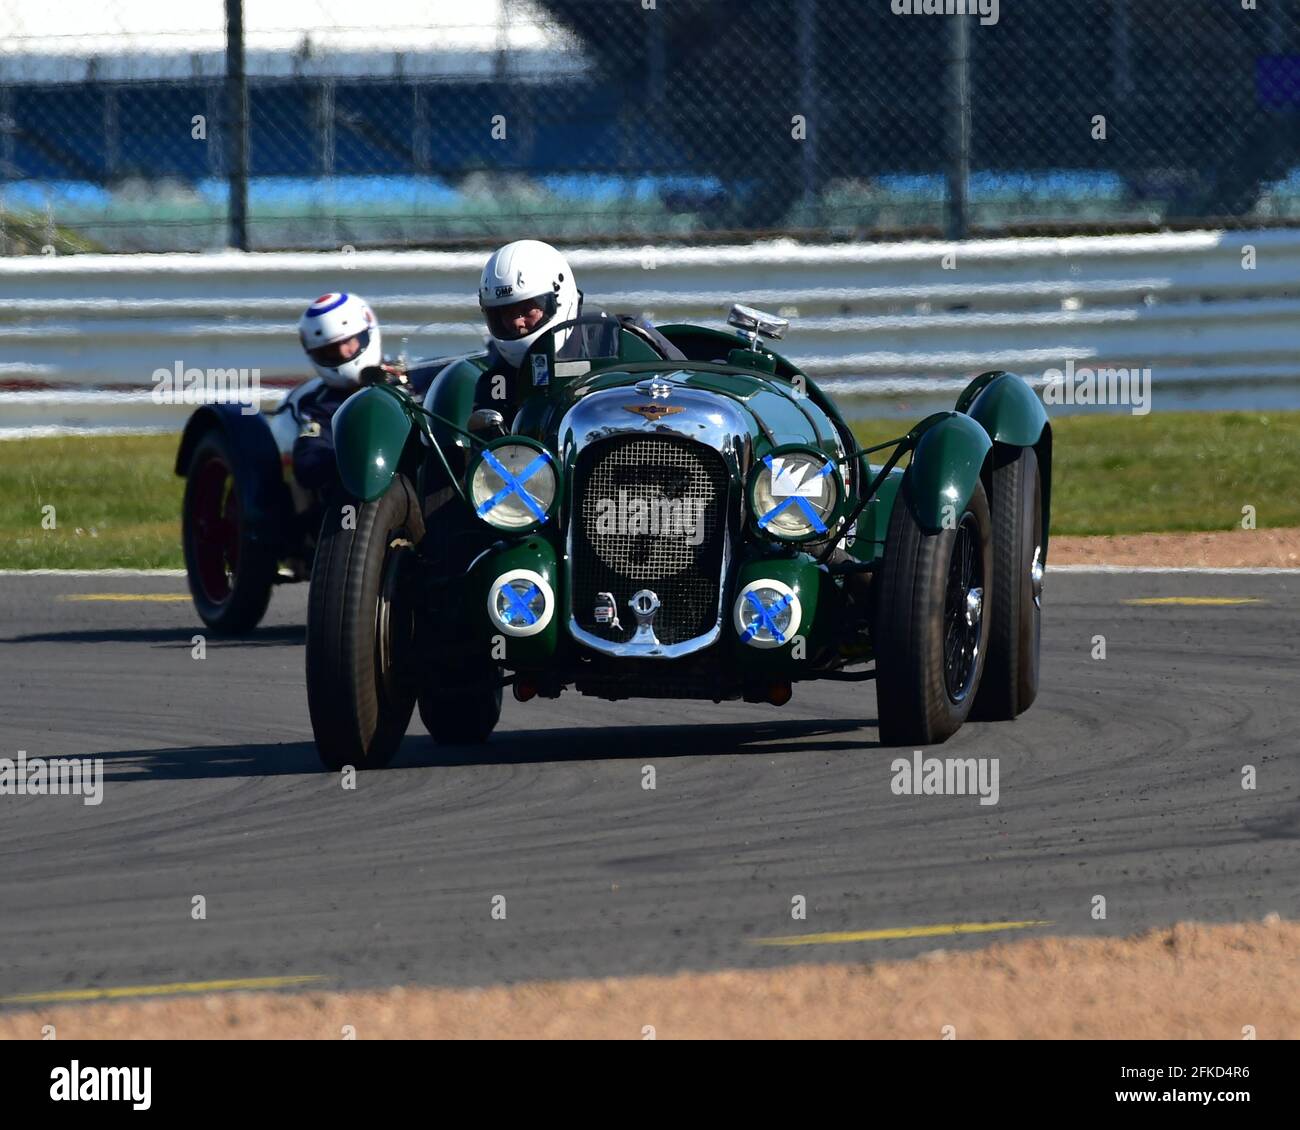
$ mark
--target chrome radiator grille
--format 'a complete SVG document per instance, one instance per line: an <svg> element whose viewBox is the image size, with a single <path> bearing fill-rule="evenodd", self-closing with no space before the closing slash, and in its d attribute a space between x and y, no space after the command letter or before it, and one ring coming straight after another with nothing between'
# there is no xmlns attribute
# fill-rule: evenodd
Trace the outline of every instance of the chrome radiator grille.
<svg viewBox="0 0 1300 1130"><path fill-rule="evenodd" d="M612 642L627 642L636 628L628 602L634 592L648 588L655 592L662 604L655 620L655 633L663 644L680 643L708 633L717 620L730 474L721 456L711 448L686 440L658 437L621 437L594 443L580 455L576 470L572 573L574 617L580 627ZM622 626L620 630L596 621L594 611L601 592L613 594Z"/></svg>

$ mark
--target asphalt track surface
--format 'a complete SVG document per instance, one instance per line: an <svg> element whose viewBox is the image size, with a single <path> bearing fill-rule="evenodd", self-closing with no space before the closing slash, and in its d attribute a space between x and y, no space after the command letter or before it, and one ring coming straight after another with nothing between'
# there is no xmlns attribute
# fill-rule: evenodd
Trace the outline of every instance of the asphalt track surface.
<svg viewBox="0 0 1300 1130"><path fill-rule="evenodd" d="M1000 802L982 807L975 796L895 796L891 761L906 752L879 747L873 684L800 683L787 707L632 700L613 704L568 693L558 701L508 702L499 731L485 748L436 750L415 719L394 768L359 775L355 791L318 767L303 687L305 586L278 590L265 626L250 641L208 641L206 660L190 655L198 623L188 602L67 600L80 594L182 594L185 581L168 577L0 577L0 757L100 756L106 777L100 806L69 797L0 795L0 997L239 978L315 976L320 987L498 983L534 979L891 958L1045 932L1122 934L1178 921L1300 916L1300 576L1048 575L1042 695L1018 722L971 725L926 755L998 758ZM1052 923L1020 930L789 946L755 944L762 938L1010 921ZM1250 598L1252 603L1129 605L1126 599L1171 596ZM807 920L792 920L792 898L806 898ZM1242 789L1242 766L1255 766L1257 788ZM1106 659L1091 658L1096 635L1106 636ZM194 895L206 899L206 919L191 917ZM656 789L643 789L643 766L655 766ZM1106 919L1093 918L1095 895L1106 898ZM491 915L496 895L505 896L505 919Z"/></svg>

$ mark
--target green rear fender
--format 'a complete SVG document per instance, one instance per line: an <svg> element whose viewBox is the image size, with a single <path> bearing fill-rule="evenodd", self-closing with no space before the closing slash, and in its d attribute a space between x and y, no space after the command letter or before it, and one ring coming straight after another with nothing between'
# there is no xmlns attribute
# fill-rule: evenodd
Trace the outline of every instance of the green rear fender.
<svg viewBox="0 0 1300 1130"><path fill-rule="evenodd" d="M958 400L957 410L966 412L983 426L993 441L1014 446L1029 447L1037 444L1047 423L1047 415L1038 397L1024 381L1011 373L995 371L977 377Z"/></svg>
<svg viewBox="0 0 1300 1130"><path fill-rule="evenodd" d="M985 459L992 446L992 441L982 425L969 416L954 412L937 421L921 435L906 473L913 512L919 524L930 533L952 525L950 506L959 515L971 496L980 477Z"/></svg>
<svg viewBox="0 0 1300 1130"><path fill-rule="evenodd" d="M978 375L967 387L956 402L956 411L967 413L982 425L995 442L1017 447L1032 447L1036 453L1041 479L1043 545L1043 560L1046 560L1050 536L1050 514L1052 471L1052 433L1049 418L1039 398L1022 379L1003 371L991 371Z"/></svg>
<svg viewBox="0 0 1300 1130"><path fill-rule="evenodd" d="M349 398L334 417L333 430L337 465L343 486L350 495L364 502L374 501L384 494L399 468L400 460L413 426L411 415L400 394L383 386L376 385L361 390Z"/></svg>

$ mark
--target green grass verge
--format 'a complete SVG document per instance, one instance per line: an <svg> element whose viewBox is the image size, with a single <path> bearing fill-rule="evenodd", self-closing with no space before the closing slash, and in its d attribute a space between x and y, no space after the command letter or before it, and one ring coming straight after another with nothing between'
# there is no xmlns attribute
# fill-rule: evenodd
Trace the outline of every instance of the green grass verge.
<svg viewBox="0 0 1300 1130"><path fill-rule="evenodd" d="M178 521L184 483L172 473L179 435L50 438L0 441L0 568L35 568L182 567ZM54 529L43 528L45 506L53 506Z"/></svg>
<svg viewBox="0 0 1300 1130"><path fill-rule="evenodd" d="M1073 415L1054 422L1053 533L1092 534L1225 530L1240 526L1243 505L1255 506L1259 528L1300 525L1300 412L1152 414L1145 417ZM181 567L178 514L183 484L171 472L178 436L37 439L0 442L0 568ZM901 421L883 421L858 427L863 442L878 442L905 430ZM42 528L43 506L54 506L55 529Z"/></svg>
<svg viewBox="0 0 1300 1130"><path fill-rule="evenodd" d="M1255 506L1258 527L1300 527L1300 411L1118 415L1072 415L1053 420L1052 533L1082 535L1229 530L1240 526L1245 505ZM880 442L902 431L897 421L879 421L855 428L864 443Z"/></svg>

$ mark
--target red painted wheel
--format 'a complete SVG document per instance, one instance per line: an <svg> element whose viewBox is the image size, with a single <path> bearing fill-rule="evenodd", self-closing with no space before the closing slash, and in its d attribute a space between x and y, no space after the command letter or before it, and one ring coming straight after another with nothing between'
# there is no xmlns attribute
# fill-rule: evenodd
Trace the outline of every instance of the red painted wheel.
<svg viewBox="0 0 1300 1130"><path fill-rule="evenodd" d="M278 563L266 548L251 542L243 521L238 466L222 432L214 429L200 439L191 458L183 506L182 537L190 590L199 615L210 628L223 633L239 633L254 629L266 610Z"/></svg>
<svg viewBox="0 0 1300 1130"><path fill-rule="evenodd" d="M221 454L213 452L192 473L194 480L192 511L194 525L197 578L206 598L214 604L220 604L228 598L232 590L231 582L237 572L240 516L238 499L233 472Z"/></svg>

